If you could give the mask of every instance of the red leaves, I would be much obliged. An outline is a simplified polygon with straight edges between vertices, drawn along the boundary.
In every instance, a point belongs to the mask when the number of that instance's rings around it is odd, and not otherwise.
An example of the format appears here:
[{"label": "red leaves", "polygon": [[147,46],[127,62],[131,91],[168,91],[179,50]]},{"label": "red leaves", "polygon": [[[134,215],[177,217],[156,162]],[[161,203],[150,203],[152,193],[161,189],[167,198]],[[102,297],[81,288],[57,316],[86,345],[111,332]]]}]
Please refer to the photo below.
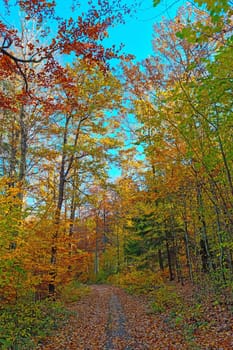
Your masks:
[{"label": "red leaves", "polygon": [[42,22],[43,18],[47,16],[51,17],[52,16],[54,15],[54,10],[56,5],[55,1],[39,0],[26,0],[28,1],[23,0],[19,0],[19,4],[22,10],[27,14],[27,18],[26,19],[28,20],[35,17],[41,22]]},{"label": "red leaves", "polygon": [[[56,1],[42,0],[23,1],[19,0],[15,2],[25,14],[25,26],[23,30],[27,29],[27,21],[33,20],[39,29],[38,36],[36,32],[34,40],[25,42],[25,36],[17,29],[13,30],[7,27],[4,23],[0,22],[0,33],[4,39],[0,51],[4,57],[0,62],[0,69],[3,73],[2,77],[7,78],[16,73],[20,78],[26,92],[32,95],[33,86],[37,83],[40,86],[47,87],[52,86],[58,76],[62,77],[63,72],[57,61],[56,54],[69,54],[73,52],[78,57],[82,58],[90,64],[97,63],[101,66],[105,66],[107,60],[117,57],[118,53],[113,49],[105,49],[98,41],[107,36],[107,29],[114,21],[118,21],[120,17],[112,15],[113,11],[112,5],[105,1],[101,1],[97,11],[92,5],[87,12],[78,17],[76,21],[72,18],[66,20],[56,16],[55,12],[56,6]],[[52,20],[51,24],[56,32],[52,39],[49,30],[47,29],[48,19]],[[10,14],[11,8],[7,0],[5,0],[5,5]],[[38,66],[39,62],[46,62],[46,64]],[[44,45],[45,41],[47,41],[48,45]],[[119,7],[118,2],[115,6]],[[120,7],[118,10],[120,15]]]},{"label": "red leaves", "polygon": [[17,112],[18,110],[17,106],[13,103],[13,99],[9,98],[9,96],[7,96],[2,92],[0,90],[0,109],[6,110],[10,110],[14,112]]}]

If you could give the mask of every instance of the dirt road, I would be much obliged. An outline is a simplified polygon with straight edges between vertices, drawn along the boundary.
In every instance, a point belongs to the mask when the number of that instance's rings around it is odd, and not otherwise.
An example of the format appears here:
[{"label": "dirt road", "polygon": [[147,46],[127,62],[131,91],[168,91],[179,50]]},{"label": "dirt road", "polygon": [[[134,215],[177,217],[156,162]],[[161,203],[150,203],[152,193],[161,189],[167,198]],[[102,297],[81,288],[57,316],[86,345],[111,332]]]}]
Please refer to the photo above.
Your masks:
[{"label": "dirt road", "polygon": [[96,285],[91,287],[91,293],[87,296],[71,307],[74,315],[63,329],[57,334],[50,338],[40,349],[47,350],[145,350],[163,350],[187,349],[180,333],[172,336],[164,328],[164,324],[158,320],[155,323],[155,317],[148,312],[146,305],[141,298],[130,296],[120,289],[115,287],[102,285]]}]

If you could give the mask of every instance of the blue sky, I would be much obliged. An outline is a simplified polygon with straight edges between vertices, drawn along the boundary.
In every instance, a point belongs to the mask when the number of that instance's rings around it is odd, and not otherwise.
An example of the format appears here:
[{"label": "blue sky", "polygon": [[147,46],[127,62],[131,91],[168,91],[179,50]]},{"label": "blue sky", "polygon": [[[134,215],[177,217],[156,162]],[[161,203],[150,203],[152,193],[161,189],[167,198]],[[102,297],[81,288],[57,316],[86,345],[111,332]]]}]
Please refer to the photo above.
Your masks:
[{"label": "blue sky", "polygon": [[[109,29],[109,37],[106,41],[106,46],[114,45],[119,46],[122,42],[125,46],[124,53],[135,55],[137,60],[142,60],[152,53],[152,45],[151,45],[153,29],[153,25],[161,21],[163,16],[171,18],[175,16],[177,8],[186,2],[185,0],[160,0],[160,3],[155,7],[153,7],[153,0],[122,0],[122,3],[127,5],[133,9],[132,15],[125,17],[125,24],[118,25],[113,28]],[[57,0],[58,9],[59,15],[67,17],[74,15],[69,11],[69,7],[73,0]],[[88,10],[87,0],[78,0],[82,5],[74,12],[76,13]],[[141,1],[141,5],[136,8],[134,4]],[[97,3],[97,0],[93,1]]]},{"label": "blue sky", "polygon": [[[137,60],[142,60],[148,56],[152,54],[152,44],[151,44],[153,32],[153,24],[158,23],[162,20],[162,17],[167,17],[171,18],[175,16],[177,8],[186,2],[183,0],[172,1],[168,0],[161,0],[159,6],[153,7],[153,0],[143,0],[141,5],[136,14],[132,17],[126,18],[126,24],[122,25],[119,25],[114,28],[110,29],[108,43],[119,45],[121,43],[125,44],[124,52],[135,55]],[[126,3],[132,4],[132,0],[127,0]]]},{"label": "blue sky", "polygon": [[[151,45],[153,29],[153,25],[161,21],[163,17],[174,17],[177,9],[179,7],[187,1],[183,0],[160,0],[160,3],[155,7],[153,7],[153,0],[138,0],[141,4],[140,7],[134,7],[136,0],[122,0],[123,5],[125,2],[130,8],[134,8],[136,13],[124,18],[126,23],[114,27],[109,30],[109,37],[106,41],[106,45],[110,46],[114,44],[119,47],[122,42],[125,46],[124,53],[132,54],[136,56],[136,59],[140,61],[152,53],[152,45]],[[73,0],[56,0],[57,13],[61,16],[67,18],[74,15],[74,18],[83,11],[85,12],[88,9],[87,0],[79,0],[81,6],[76,8],[74,14],[70,10],[70,6],[73,2]],[[9,17],[1,4],[4,0],[0,0],[0,19],[9,24],[18,27],[20,24],[18,9],[13,6],[13,1],[9,1],[12,4],[11,9],[12,13]],[[51,23],[47,24],[51,27]]]},{"label": "blue sky", "polygon": [[[153,54],[152,45],[153,29],[153,25],[160,22],[163,17],[170,18],[174,17],[178,8],[186,2],[184,0],[172,1],[161,0],[161,3],[157,7],[153,7],[153,0],[143,0],[141,6],[133,17],[129,17],[124,25],[122,24],[110,29],[107,44],[111,45],[114,44],[118,47],[122,42],[124,46],[123,52],[127,54],[133,54],[138,62]],[[121,170],[113,165],[109,173],[113,179],[121,175]],[[133,3],[129,0],[128,0],[128,3]],[[142,151],[141,147],[138,151]],[[139,157],[143,157],[142,153]],[[133,117],[131,117],[132,121],[133,122]]]}]

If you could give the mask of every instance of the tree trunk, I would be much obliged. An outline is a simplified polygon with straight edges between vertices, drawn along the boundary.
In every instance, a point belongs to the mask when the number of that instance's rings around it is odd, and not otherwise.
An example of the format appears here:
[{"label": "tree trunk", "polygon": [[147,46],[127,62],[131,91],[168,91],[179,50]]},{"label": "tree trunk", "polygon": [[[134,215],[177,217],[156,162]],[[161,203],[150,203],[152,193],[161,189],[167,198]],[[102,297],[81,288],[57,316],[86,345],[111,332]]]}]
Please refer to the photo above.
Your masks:
[{"label": "tree trunk", "polygon": [[202,195],[201,186],[199,182],[197,182],[197,188],[196,186],[197,194],[198,212],[199,216],[200,230],[201,234],[200,247],[200,252],[202,260],[202,267],[204,272],[209,272],[207,271],[213,270],[213,265],[210,252],[207,234],[207,230],[204,212],[204,207]]},{"label": "tree trunk", "polygon": [[193,275],[191,257],[189,243],[189,238],[188,225],[187,212],[187,208],[185,196],[183,196],[183,200],[184,208],[183,214],[184,230],[184,238],[185,246],[186,258],[189,275],[189,277],[192,283],[193,283]]},{"label": "tree trunk", "polygon": [[163,258],[161,249],[159,247],[158,252],[158,256],[159,266],[161,271],[165,271],[164,270]]},{"label": "tree trunk", "polygon": [[169,272],[169,277],[170,281],[174,280],[174,276],[172,266],[172,262],[170,250],[169,244],[167,236],[166,237],[166,245],[167,257]]},{"label": "tree trunk", "polygon": [[58,236],[59,228],[61,213],[64,197],[65,183],[66,177],[65,172],[66,154],[66,150],[65,148],[67,144],[68,125],[71,117],[67,117],[66,120],[65,128],[63,138],[63,149],[59,178],[58,196],[57,205],[55,212],[54,222],[53,243],[51,249],[51,253],[50,262],[52,266],[52,268],[50,272],[50,275],[51,279],[49,285],[49,293],[54,299],[55,297],[55,281],[57,273],[56,271],[57,253],[57,240]]}]

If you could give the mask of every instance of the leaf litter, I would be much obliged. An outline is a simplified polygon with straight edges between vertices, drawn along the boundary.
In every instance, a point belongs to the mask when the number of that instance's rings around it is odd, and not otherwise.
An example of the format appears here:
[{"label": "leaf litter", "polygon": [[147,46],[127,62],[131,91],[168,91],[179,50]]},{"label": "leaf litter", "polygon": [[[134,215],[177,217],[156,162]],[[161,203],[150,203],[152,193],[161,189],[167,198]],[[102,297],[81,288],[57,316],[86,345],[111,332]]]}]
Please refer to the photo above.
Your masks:
[{"label": "leaf litter", "polygon": [[178,324],[173,328],[168,321],[168,311],[164,313],[158,314],[151,312],[148,302],[148,298],[141,296],[135,296],[127,294],[123,289],[117,287],[105,285],[93,285],[91,288],[91,293],[75,303],[69,306],[72,315],[65,327],[58,331],[37,348],[40,350],[133,350],[224,350],[230,350],[233,348],[232,325],[231,320],[225,314],[223,317],[225,321],[221,323],[219,314],[220,309],[216,307],[211,309],[205,308],[205,315],[210,323],[209,327],[199,327],[192,332],[192,337],[187,336],[184,330],[187,325],[192,329],[192,322],[196,321],[191,316],[185,320],[186,324]]}]

